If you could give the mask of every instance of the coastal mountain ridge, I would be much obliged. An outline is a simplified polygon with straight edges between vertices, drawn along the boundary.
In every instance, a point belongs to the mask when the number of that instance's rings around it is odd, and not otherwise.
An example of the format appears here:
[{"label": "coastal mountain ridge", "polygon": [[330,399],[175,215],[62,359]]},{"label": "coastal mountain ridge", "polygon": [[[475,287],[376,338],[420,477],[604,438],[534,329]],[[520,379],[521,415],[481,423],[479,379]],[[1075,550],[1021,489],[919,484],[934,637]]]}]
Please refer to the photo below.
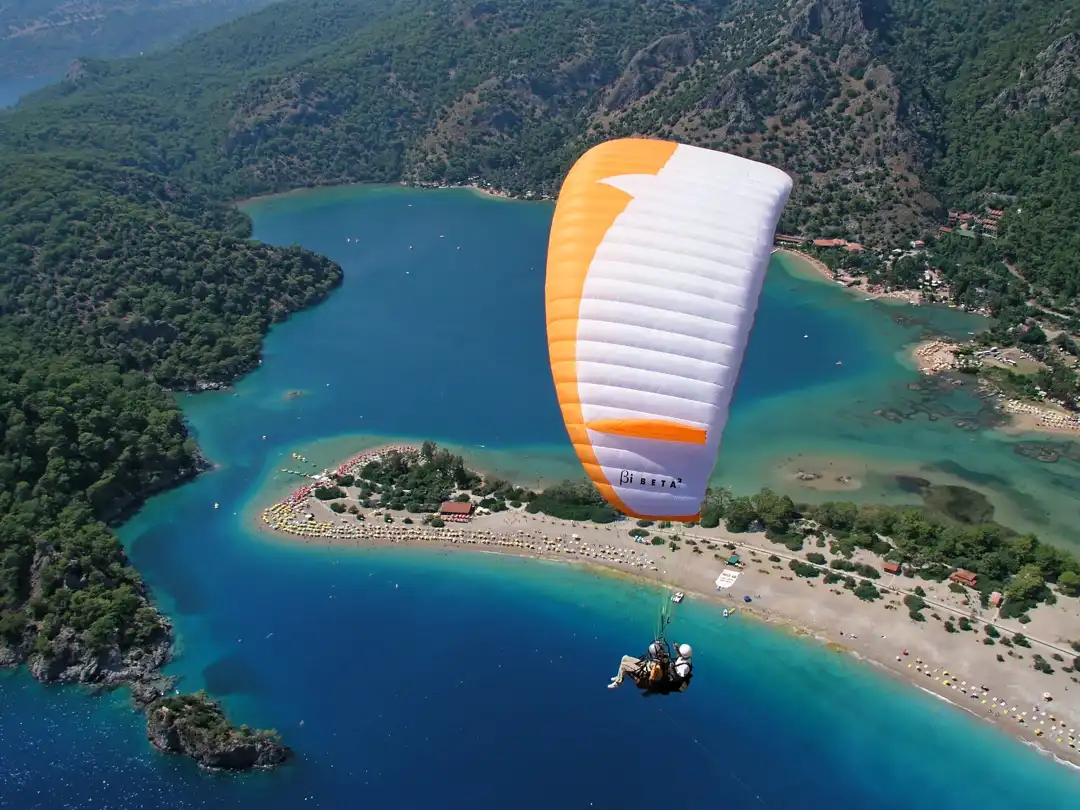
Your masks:
[{"label": "coastal mountain ridge", "polygon": [[[1073,297],[1078,291],[1067,260],[1080,219],[1080,138],[1072,111],[1080,104],[1077,50],[1080,4],[1075,0],[980,4],[976,7],[953,0],[703,0],[696,2],[464,0],[308,0],[234,21],[167,52],[124,63],[81,62],[66,85],[39,94],[64,103],[38,105],[26,118],[51,124],[49,131],[5,132],[3,142],[18,149],[122,148],[140,154],[145,168],[207,184],[235,198],[305,186],[365,182],[467,183],[477,181],[522,196],[553,196],[570,163],[590,145],[618,136],[664,137],[725,150],[781,166],[796,180],[782,230],[875,245],[902,243],[932,235],[951,209],[1006,208],[999,235],[1014,263],[1030,282]],[[93,130],[64,131],[70,118],[95,121]],[[117,98],[130,100],[102,115],[102,107]],[[1048,231],[1061,234],[1052,244],[1041,237]]]},{"label": "coastal mountain ridge", "polygon": [[[477,183],[526,197],[551,196],[575,158],[600,140],[634,135],[664,137],[732,151],[780,165],[796,179],[783,228],[886,246],[931,233],[951,207],[1004,202],[999,245],[1025,279],[1070,304],[1080,291],[1080,144],[1076,130],[1078,0],[961,3],[956,0],[646,0],[368,0],[293,0],[206,32],[174,49],[123,61],[78,60],[65,79],[0,116],[0,332],[6,358],[0,379],[0,663],[28,662],[37,678],[106,683],[152,680],[167,627],[109,528],[152,494],[196,472],[201,462],[169,391],[224,386],[258,364],[262,336],[270,325],[323,298],[342,280],[339,266],[299,248],[276,248],[251,241],[251,224],[230,202],[257,194],[352,182]],[[143,673],[124,662],[152,661]]]},{"label": "coastal mountain ridge", "polygon": [[122,57],[178,43],[190,35],[269,4],[272,0],[19,0],[0,5],[0,78],[8,76],[59,75],[73,58],[85,56]]}]

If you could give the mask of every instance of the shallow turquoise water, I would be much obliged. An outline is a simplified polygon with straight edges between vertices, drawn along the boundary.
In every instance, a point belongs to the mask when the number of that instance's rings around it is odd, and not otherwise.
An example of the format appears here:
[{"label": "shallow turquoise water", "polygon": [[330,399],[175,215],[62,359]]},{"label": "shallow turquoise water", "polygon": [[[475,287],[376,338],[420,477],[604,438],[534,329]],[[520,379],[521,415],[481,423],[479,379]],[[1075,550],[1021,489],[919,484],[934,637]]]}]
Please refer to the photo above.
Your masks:
[{"label": "shallow turquoise water", "polygon": [[[361,434],[434,437],[461,445],[489,445],[478,458],[537,476],[559,472],[562,429],[549,387],[539,298],[547,207],[501,203],[465,193],[422,193],[394,190],[346,190],[276,199],[256,218],[260,236],[277,241],[299,240],[344,261],[346,285],[325,304],[274,330],[263,367],[230,392],[183,399],[195,432],[219,469],[155,500],[123,529],[122,539],[178,628],[178,659],[169,669],[190,689],[206,686],[242,721],[279,728],[300,754],[298,763],[276,774],[239,778],[200,774],[190,763],[151,754],[122,694],[90,699],[74,690],[45,689],[23,676],[6,676],[0,687],[0,808],[353,808],[363,803],[401,807],[625,807],[629,802],[671,802],[673,785],[687,807],[1015,810],[1038,796],[1039,804],[1071,806],[1080,798],[1080,777],[965,714],[819,645],[691,603],[681,606],[672,635],[696,645],[698,677],[690,693],[658,702],[603,688],[619,657],[646,644],[660,595],[557,564],[420,550],[358,551],[310,548],[253,534],[250,511],[296,478],[274,473],[296,449],[322,464],[365,444]],[[912,379],[893,359],[897,344],[920,329],[868,314],[827,287],[780,274],[771,275],[755,339],[755,352],[725,450],[724,475],[758,476],[747,446],[781,447],[771,432],[820,435],[826,429],[806,403],[865,409]],[[743,434],[792,401],[804,403],[761,438]],[[852,425],[847,442],[875,427],[909,436],[917,421],[878,424]],[[863,386],[866,403],[839,405],[834,398]],[[959,432],[941,429],[943,443]]]}]

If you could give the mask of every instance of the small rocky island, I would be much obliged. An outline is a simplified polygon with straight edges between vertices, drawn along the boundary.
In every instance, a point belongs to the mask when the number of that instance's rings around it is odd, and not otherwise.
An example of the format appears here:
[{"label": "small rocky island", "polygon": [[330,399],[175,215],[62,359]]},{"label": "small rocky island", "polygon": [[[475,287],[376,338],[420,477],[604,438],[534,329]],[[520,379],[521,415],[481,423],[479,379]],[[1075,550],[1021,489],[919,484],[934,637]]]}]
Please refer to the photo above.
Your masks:
[{"label": "small rocky island", "polygon": [[245,770],[273,768],[286,762],[292,755],[292,750],[281,743],[279,735],[274,731],[251,730],[245,724],[235,728],[227,719],[220,703],[213,700],[203,691],[195,693],[158,698],[146,706],[148,739],[157,750],[169,754],[180,754],[193,758],[203,767],[220,770]]}]

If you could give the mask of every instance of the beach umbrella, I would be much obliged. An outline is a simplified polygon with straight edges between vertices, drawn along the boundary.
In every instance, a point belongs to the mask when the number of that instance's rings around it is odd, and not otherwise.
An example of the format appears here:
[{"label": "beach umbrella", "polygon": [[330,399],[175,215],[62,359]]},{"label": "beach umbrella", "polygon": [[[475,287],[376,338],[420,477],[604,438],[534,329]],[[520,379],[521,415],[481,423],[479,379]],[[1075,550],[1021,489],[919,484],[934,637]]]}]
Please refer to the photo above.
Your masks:
[{"label": "beach umbrella", "polygon": [[546,281],[546,316],[551,370],[568,435],[587,474],[609,505],[632,517],[690,521],[698,518],[749,338],[778,220],[792,187],[791,179],[777,168],[729,154],[660,140],[622,139],[596,145],[578,159],[562,185],[550,233]]}]

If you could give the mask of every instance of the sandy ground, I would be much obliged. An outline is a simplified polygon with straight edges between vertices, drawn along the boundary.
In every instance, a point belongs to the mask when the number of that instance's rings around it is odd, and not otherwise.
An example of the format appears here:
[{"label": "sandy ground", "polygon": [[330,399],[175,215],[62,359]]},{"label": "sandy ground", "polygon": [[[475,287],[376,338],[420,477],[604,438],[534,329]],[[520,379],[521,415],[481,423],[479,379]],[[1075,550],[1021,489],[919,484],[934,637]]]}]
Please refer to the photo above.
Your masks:
[{"label": "sandy ground", "polygon": [[[477,517],[469,523],[433,528],[402,523],[407,514],[392,513],[393,523],[369,513],[366,522],[332,512],[325,503],[310,498],[293,506],[275,504],[258,519],[262,529],[306,544],[363,547],[390,545],[490,551],[595,565],[684,591],[689,599],[705,599],[740,608],[732,621],[753,617],[804,634],[812,634],[838,651],[853,653],[988,720],[1020,738],[1035,742],[1056,756],[1079,764],[1080,682],[1060,670],[1078,653],[1069,648],[1070,639],[1080,639],[1080,600],[1061,598],[1056,606],[1039,606],[1026,627],[1012,621],[995,621],[1003,636],[1023,631],[1032,648],[984,645],[984,624],[994,617],[980,615],[979,601],[951,592],[947,586],[901,577],[885,576],[875,584],[889,591],[873,604],[861,601],[843,587],[795,577],[788,567],[790,558],[804,559],[805,552],[793,554],[758,534],[731,534],[722,529],[648,528],[666,539],[679,536],[678,549],[636,542],[628,533],[635,523],[581,524],[515,510]],[[925,622],[911,621],[901,598],[918,584],[926,590]],[[971,618],[975,631],[948,633],[942,625],[950,619],[956,624],[962,615]],[[739,571],[733,587],[719,592],[714,583],[724,569]],[[1032,654],[1040,652],[1055,670],[1050,676],[1032,669]],[[726,564],[733,543],[744,562],[740,569]],[[867,555],[862,561],[881,567],[881,561]]]}]

